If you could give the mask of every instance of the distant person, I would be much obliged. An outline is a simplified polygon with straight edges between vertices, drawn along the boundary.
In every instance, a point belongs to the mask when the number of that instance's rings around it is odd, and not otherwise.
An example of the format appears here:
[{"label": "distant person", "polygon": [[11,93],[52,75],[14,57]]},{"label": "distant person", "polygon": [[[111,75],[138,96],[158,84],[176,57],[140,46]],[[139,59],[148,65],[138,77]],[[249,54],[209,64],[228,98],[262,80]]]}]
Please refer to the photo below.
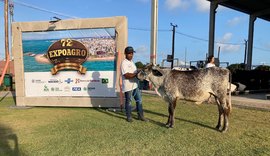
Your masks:
[{"label": "distant person", "polygon": [[215,59],[213,55],[210,55],[207,60],[207,64],[206,64],[205,68],[215,67]]},{"label": "distant person", "polygon": [[[213,55],[210,55],[207,59],[207,63],[205,67],[206,68],[215,67],[215,59]],[[228,90],[232,91],[231,92],[235,91],[236,87],[237,86],[231,83],[232,84],[228,85]],[[211,94],[207,101],[208,103],[212,103],[212,102],[210,98],[211,98]]]},{"label": "distant person", "polygon": [[122,91],[124,92],[125,98],[125,107],[127,119],[128,122],[133,122],[131,113],[132,111],[132,104],[131,106],[132,97],[135,99],[137,112],[138,114],[138,119],[144,121],[148,121],[148,120],[144,118],[142,103],[142,99],[141,94],[138,87],[138,81],[136,77],[136,76],[138,72],[136,67],[133,61],[132,60],[135,52],[133,48],[134,47],[129,46],[125,48],[125,59],[122,61],[121,65],[122,85]]},{"label": "distant person", "polygon": [[[215,67],[215,62],[214,64],[215,59],[213,55],[210,55],[207,59],[207,65],[206,63],[205,68]],[[211,100],[211,96],[213,95],[210,95],[207,101],[207,103],[213,103],[214,102],[212,98]]]}]

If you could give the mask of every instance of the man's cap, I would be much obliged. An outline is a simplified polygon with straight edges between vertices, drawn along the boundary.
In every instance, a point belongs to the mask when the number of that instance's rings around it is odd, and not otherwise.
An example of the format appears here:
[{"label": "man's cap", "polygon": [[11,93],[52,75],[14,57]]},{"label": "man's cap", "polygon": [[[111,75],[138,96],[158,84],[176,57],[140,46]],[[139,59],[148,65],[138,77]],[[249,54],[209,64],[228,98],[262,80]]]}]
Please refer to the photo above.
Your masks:
[{"label": "man's cap", "polygon": [[129,46],[125,48],[125,54],[130,53],[135,53],[135,52],[133,48],[134,47]]}]

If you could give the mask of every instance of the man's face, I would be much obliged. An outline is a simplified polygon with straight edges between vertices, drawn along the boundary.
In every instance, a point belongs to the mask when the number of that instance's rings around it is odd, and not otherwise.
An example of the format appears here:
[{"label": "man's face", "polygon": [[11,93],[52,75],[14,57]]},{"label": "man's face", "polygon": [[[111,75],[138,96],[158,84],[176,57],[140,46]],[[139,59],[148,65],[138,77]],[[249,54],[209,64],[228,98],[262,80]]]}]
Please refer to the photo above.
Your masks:
[{"label": "man's face", "polygon": [[211,59],[211,63],[214,63],[215,59],[213,56]]},{"label": "man's face", "polygon": [[134,53],[132,52],[125,54],[126,56],[127,61],[128,60],[132,60],[133,56]]}]

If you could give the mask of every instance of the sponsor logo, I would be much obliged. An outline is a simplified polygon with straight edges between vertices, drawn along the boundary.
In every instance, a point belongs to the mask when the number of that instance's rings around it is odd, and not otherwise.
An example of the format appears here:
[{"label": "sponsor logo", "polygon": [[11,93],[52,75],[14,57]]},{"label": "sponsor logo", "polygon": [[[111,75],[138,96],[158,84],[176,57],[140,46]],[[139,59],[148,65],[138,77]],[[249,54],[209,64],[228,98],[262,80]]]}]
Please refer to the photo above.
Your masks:
[{"label": "sponsor logo", "polygon": [[88,91],[95,90],[95,87],[88,87],[87,89]]},{"label": "sponsor logo", "polygon": [[62,91],[63,90],[58,87],[55,87],[55,91],[58,92]]},{"label": "sponsor logo", "polygon": [[69,84],[73,82],[74,81],[70,78],[68,78],[68,79],[64,81],[68,84]]},{"label": "sponsor logo", "polygon": [[109,83],[109,82],[108,78],[102,78],[102,84],[106,84]]},{"label": "sponsor logo", "polygon": [[48,92],[49,90],[48,86],[44,85],[43,91]]},{"label": "sponsor logo", "polygon": [[44,83],[46,82],[39,79],[35,80],[36,79],[32,79],[31,82],[34,83]]},{"label": "sponsor logo", "polygon": [[67,86],[65,87],[64,88],[65,93],[66,92],[70,92],[70,88],[71,87]]},{"label": "sponsor logo", "polygon": [[80,83],[80,79],[75,79],[75,84]]},{"label": "sponsor logo", "polygon": [[76,78],[75,80],[75,84],[82,83],[80,82],[85,83],[89,83],[91,81],[89,80],[80,79]]},{"label": "sponsor logo", "polygon": [[63,91],[58,87],[53,87],[52,86],[51,91],[56,92],[58,92]]},{"label": "sponsor logo", "polygon": [[81,91],[81,87],[72,87],[72,91]]},{"label": "sponsor logo", "polygon": [[87,69],[81,65],[84,61],[85,62],[88,57],[88,51],[84,44],[76,40],[71,39],[67,38],[68,39],[62,39],[52,43],[48,49],[46,56],[51,62],[55,66],[50,70],[53,75],[57,74],[58,71],[66,69],[79,71],[81,74],[85,74]]},{"label": "sponsor logo", "polygon": [[49,82],[47,83],[56,83],[60,84],[63,83],[60,78],[59,80],[57,79],[51,79],[47,81]]},{"label": "sponsor logo", "polygon": [[100,80],[90,80],[90,82],[100,82]]}]

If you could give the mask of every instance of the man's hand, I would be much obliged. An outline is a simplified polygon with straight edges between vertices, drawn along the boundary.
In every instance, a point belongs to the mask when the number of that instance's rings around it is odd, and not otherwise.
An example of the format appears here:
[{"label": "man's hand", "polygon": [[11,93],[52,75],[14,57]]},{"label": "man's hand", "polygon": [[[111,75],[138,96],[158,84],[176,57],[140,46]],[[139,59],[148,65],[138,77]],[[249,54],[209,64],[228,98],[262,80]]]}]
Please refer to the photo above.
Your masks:
[{"label": "man's hand", "polygon": [[136,77],[137,73],[128,73],[124,74],[124,77],[127,79],[131,79],[135,77]]}]

